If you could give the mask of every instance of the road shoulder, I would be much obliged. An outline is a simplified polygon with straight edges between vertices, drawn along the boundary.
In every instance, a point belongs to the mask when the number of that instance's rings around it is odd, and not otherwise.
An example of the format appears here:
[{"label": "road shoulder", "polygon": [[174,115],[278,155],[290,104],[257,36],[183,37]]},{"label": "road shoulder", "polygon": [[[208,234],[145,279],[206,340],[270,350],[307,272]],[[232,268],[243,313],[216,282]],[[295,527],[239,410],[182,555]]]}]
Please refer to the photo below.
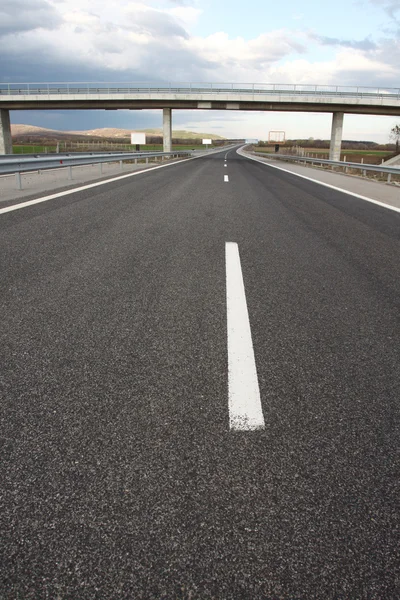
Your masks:
[{"label": "road shoulder", "polygon": [[335,188],[359,197],[387,205],[396,209],[400,210],[400,190],[398,186],[378,182],[338,173],[327,172],[317,168],[295,164],[282,163],[275,160],[256,156],[249,152],[245,152],[240,148],[240,155],[267,165],[272,168],[284,171],[322,184],[326,186],[331,186]]}]

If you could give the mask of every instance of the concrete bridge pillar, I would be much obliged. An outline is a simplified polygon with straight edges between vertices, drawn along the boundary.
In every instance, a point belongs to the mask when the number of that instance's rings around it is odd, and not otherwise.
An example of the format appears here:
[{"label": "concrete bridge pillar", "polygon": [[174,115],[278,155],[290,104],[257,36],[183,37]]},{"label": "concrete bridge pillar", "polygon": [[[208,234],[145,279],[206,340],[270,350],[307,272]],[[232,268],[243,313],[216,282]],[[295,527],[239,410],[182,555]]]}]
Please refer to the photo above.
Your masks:
[{"label": "concrete bridge pillar", "polygon": [[10,117],[9,110],[4,109],[0,109],[0,155],[9,154],[13,154],[12,139],[11,132]]},{"label": "concrete bridge pillar", "polygon": [[164,108],[163,111],[163,152],[172,152],[172,108]]},{"label": "concrete bridge pillar", "polygon": [[344,112],[333,112],[332,125],[330,147],[329,160],[340,161],[341,145],[343,128]]}]

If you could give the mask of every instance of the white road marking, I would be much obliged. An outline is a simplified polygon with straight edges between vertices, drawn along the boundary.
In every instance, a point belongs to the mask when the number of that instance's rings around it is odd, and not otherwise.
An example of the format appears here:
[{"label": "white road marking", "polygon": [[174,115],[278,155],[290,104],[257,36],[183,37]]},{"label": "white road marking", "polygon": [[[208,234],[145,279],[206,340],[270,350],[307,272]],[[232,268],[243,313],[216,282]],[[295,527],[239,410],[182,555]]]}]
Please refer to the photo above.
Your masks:
[{"label": "white road marking", "polygon": [[228,175],[224,175],[224,182],[229,182],[229,178]]},{"label": "white road marking", "polygon": [[229,414],[230,430],[243,431],[264,429],[265,425],[262,409],[251,333],[238,247],[237,243],[226,242],[226,289],[227,313],[228,372]]},{"label": "white road marking", "polygon": [[227,160],[227,156],[228,156],[232,149],[228,151],[225,155],[224,160],[226,161]]},{"label": "white road marking", "polygon": [[312,178],[307,176],[296,173],[269,163],[266,163],[262,160],[255,157],[250,156],[241,152],[242,148],[237,149],[238,154],[244,157],[269,167],[280,170],[285,172],[296,176],[313,182],[331,189],[344,193],[363,200],[380,206],[391,210],[396,212],[400,212],[400,208],[393,206],[359,194]]},{"label": "white road marking", "polygon": [[227,164],[224,164],[224,167],[227,167]]}]

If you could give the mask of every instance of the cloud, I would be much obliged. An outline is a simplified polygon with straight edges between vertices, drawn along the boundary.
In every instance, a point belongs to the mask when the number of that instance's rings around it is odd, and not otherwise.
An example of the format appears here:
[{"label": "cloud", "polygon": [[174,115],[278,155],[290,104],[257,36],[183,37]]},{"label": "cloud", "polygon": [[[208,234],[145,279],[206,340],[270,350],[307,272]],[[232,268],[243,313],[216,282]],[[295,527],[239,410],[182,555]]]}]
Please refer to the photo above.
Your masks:
[{"label": "cloud", "polygon": [[45,0],[2,0],[0,7],[0,36],[42,28],[53,29],[61,24],[62,18],[50,3]]},{"label": "cloud", "polygon": [[[208,36],[192,35],[191,27],[202,13],[200,3],[165,0],[145,0],[134,2],[122,0],[112,3],[107,0],[3,0],[1,11],[13,17],[2,22],[7,32],[7,43],[3,44],[0,77],[2,81],[144,81],[219,81],[390,86],[397,87],[400,73],[400,40],[393,38],[377,41],[368,36],[362,40],[345,39],[288,28],[266,31],[249,39],[239,36],[231,36],[223,31],[215,31]],[[312,57],[312,41],[331,50],[329,60]],[[378,3],[387,9],[396,3],[383,1]],[[25,17],[18,22],[18,10]]]},{"label": "cloud", "polygon": [[90,72],[89,80],[96,78],[115,80],[204,81],[227,80],[265,80],[269,69],[273,64],[289,55],[306,52],[302,37],[288,30],[281,30],[264,33],[250,40],[239,37],[233,38],[221,31],[205,37],[193,36],[189,33],[190,23],[194,23],[201,11],[193,5],[178,5],[161,9],[142,2],[133,2],[122,0],[112,6],[105,0],[52,0],[51,10],[58,16],[56,28],[38,31],[32,28],[9,35],[3,54],[2,68],[0,76],[3,81],[24,79],[30,72],[30,78],[48,80],[56,73],[56,80],[70,79],[81,80]]},{"label": "cloud", "polygon": [[400,63],[400,34],[399,37],[381,40],[380,44],[376,51],[372,55],[376,61],[378,61],[382,64],[385,71],[390,70],[393,76],[388,79],[386,85],[399,88],[400,71],[399,67]]},{"label": "cloud", "polygon": [[175,7],[168,10],[169,14],[178,19],[184,26],[189,28],[193,26],[197,21],[202,12],[203,11],[192,6],[180,5]]},{"label": "cloud", "polygon": [[189,35],[173,15],[167,12],[151,8],[144,4],[132,3],[124,9],[125,14],[128,20],[126,27],[137,33],[153,37],[158,37],[171,38],[175,37],[188,39]]},{"label": "cloud", "polygon": [[171,3],[179,6],[186,7],[193,6],[197,4],[197,1],[195,0],[169,0]]},{"label": "cloud", "polygon": [[333,46],[340,46],[359,50],[363,50],[367,51],[376,49],[377,47],[376,43],[374,42],[368,37],[363,40],[358,41],[356,40],[345,40],[338,38],[329,37],[323,36],[318,35],[314,33],[309,33],[309,38],[317,42],[322,45]]},{"label": "cloud", "polygon": [[334,59],[327,61],[312,62],[306,59],[290,61],[272,69],[272,75],[273,81],[300,84],[331,85],[370,87],[396,87],[398,79],[398,66],[386,63],[380,55],[370,56],[360,50],[346,48],[338,52]]},{"label": "cloud", "polygon": [[376,5],[382,6],[385,11],[389,16],[389,17],[397,22],[398,22],[396,13],[400,10],[400,2],[397,0],[369,0],[370,3]]},{"label": "cloud", "polygon": [[251,40],[246,40],[242,37],[230,38],[227,33],[219,32],[205,38],[193,37],[188,44],[197,56],[201,56],[213,65],[214,75],[221,81],[256,81],[265,78],[266,74],[273,64],[292,54],[305,53],[305,48],[298,38],[289,31],[285,30],[279,30],[263,34]]}]

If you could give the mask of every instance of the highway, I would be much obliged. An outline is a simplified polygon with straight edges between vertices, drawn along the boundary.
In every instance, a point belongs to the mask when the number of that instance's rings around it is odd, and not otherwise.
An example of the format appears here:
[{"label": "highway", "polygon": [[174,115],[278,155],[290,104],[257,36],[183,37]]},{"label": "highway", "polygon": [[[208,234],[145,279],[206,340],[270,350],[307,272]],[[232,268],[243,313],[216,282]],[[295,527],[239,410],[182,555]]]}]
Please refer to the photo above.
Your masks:
[{"label": "highway", "polygon": [[400,355],[400,213],[250,160],[230,150],[152,170],[0,214],[1,405],[1,599],[245,600],[249,599],[394,599],[400,597],[399,441]]}]

